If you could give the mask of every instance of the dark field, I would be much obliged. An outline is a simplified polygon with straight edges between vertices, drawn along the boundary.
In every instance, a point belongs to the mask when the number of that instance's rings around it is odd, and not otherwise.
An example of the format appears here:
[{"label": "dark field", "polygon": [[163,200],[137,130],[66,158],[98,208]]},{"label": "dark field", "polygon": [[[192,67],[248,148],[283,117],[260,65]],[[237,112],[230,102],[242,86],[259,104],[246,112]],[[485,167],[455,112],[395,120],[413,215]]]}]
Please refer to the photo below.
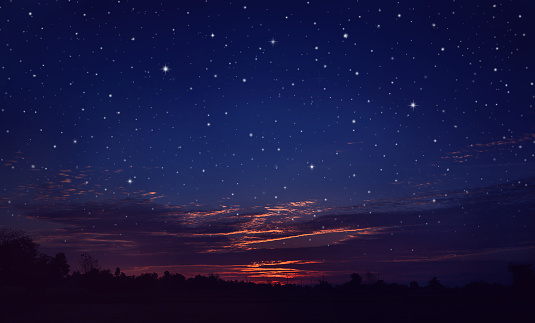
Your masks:
[{"label": "dark field", "polygon": [[380,295],[322,294],[307,293],[262,295],[258,293],[208,291],[187,293],[165,297],[158,295],[131,296],[127,295],[77,295],[62,299],[53,296],[38,301],[32,297],[6,299],[4,294],[3,306],[7,306],[2,315],[2,322],[416,322],[519,322],[526,321],[528,310],[533,308],[533,302],[525,298],[507,296],[416,294]]}]

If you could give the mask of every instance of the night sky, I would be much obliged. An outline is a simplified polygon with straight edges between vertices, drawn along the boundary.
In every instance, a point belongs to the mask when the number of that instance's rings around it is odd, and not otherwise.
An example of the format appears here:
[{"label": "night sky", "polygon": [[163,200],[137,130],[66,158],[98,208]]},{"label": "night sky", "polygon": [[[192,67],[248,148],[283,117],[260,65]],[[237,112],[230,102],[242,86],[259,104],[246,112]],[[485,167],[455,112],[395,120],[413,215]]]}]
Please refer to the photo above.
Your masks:
[{"label": "night sky", "polygon": [[434,275],[447,284],[463,284],[473,280],[509,283],[508,261],[535,263],[535,5],[530,1],[318,1],[1,1],[0,10],[0,226],[28,231],[46,253],[65,252],[73,270],[77,270],[80,253],[89,251],[105,269],[119,267],[127,274],[170,271],[187,275],[218,273],[224,279],[314,283],[323,276],[330,282],[348,281],[350,272],[371,272],[390,282],[426,281]]}]

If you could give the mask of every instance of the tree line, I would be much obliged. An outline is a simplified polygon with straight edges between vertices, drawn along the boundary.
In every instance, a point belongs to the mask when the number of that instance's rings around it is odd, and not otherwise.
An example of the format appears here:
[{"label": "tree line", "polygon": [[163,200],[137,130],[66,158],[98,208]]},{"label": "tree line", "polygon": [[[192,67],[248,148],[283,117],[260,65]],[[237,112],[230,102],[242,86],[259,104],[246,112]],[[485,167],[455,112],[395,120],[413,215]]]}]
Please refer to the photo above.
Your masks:
[{"label": "tree line", "polygon": [[366,284],[360,274],[354,273],[349,276],[350,280],[340,285],[333,285],[323,279],[312,285],[257,283],[233,280],[224,280],[213,274],[206,276],[198,275],[192,278],[187,278],[181,274],[166,272],[160,276],[156,273],[146,273],[128,276],[118,267],[113,272],[109,269],[102,269],[95,258],[87,253],[81,254],[79,261],[81,271],[70,272],[70,267],[64,253],[59,253],[52,257],[39,252],[39,245],[28,235],[21,230],[1,229],[0,234],[0,288],[23,288],[31,290],[68,287],[91,293],[126,293],[130,294],[167,293],[210,290],[241,290],[267,292],[287,291],[300,292],[333,293],[444,293],[462,292],[467,293],[512,292],[526,294],[535,290],[535,274],[530,264],[510,263],[508,269],[514,280],[512,286],[506,286],[484,282],[472,282],[461,288],[447,288],[435,277],[431,278],[424,287],[414,281],[407,285],[386,282],[368,278]]}]

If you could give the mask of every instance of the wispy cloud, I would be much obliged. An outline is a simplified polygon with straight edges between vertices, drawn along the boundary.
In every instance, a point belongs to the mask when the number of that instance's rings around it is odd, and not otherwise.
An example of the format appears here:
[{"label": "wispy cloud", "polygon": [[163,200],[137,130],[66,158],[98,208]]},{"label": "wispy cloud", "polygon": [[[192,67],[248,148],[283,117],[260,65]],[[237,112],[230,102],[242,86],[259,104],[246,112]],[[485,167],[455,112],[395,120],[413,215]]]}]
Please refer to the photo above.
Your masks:
[{"label": "wispy cloud", "polygon": [[387,260],[390,262],[406,263],[417,262],[433,262],[456,261],[484,259],[490,255],[497,256],[505,261],[510,260],[510,254],[517,252],[535,254],[535,242],[518,246],[511,246],[495,248],[485,248],[470,250],[445,250],[426,256],[418,256],[414,257],[408,256],[401,257],[393,260]]},{"label": "wispy cloud", "polygon": [[[52,200],[39,200],[32,203],[20,203],[15,200],[7,206],[24,218],[56,224],[56,229],[33,232],[37,240],[46,248],[77,253],[87,251],[106,256],[111,266],[118,260],[125,271],[155,270],[176,268],[176,272],[187,273],[203,267],[202,273],[210,272],[210,268],[227,277],[254,277],[258,279],[274,279],[347,271],[348,261],[356,267],[384,263],[416,263],[446,261],[511,254],[519,250],[518,243],[525,244],[523,252],[534,252],[531,226],[522,231],[517,227],[528,223],[535,224],[535,219],[528,217],[535,209],[535,178],[516,182],[467,190],[430,191],[393,199],[372,200],[353,206],[333,207],[316,200],[299,201],[246,208],[228,205],[205,209],[195,206],[161,204],[144,196],[113,198],[102,201],[73,202]],[[70,178],[67,172],[63,171],[61,177]],[[347,253],[354,255],[347,260]]]},{"label": "wispy cloud", "polygon": [[482,143],[478,143],[472,144],[466,148],[448,153],[447,155],[442,157],[443,160],[452,160],[457,163],[464,163],[472,159],[476,159],[489,152],[494,152],[500,150],[509,150],[515,146],[520,149],[522,148],[522,144],[530,142],[535,143],[535,133],[529,133],[521,136],[509,138],[503,138],[503,140],[499,140],[490,142]]}]

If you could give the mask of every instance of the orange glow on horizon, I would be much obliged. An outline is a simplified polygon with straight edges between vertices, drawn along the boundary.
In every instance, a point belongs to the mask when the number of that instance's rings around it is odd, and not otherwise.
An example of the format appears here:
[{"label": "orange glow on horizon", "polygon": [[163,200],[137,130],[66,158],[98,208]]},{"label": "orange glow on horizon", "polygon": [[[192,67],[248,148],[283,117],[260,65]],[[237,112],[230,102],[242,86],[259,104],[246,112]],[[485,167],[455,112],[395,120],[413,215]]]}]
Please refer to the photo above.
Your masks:
[{"label": "orange glow on horizon", "polygon": [[253,281],[257,283],[279,283],[283,284],[290,283],[297,283],[296,279],[316,281],[315,279],[329,273],[323,271],[295,268],[299,266],[318,264],[322,263],[321,261],[309,260],[279,260],[278,261],[254,262],[249,264],[223,265],[188,264],[184,265],[154,266],[140,266],[129,268],[125,268],[124,272],[129,275],[137,275],[155,272],[161,276],[165,271],[182,274],[187,278],[192,278],[198,275],[208,276],[212,274],[216,275],[225,280],[234,280]]}]

